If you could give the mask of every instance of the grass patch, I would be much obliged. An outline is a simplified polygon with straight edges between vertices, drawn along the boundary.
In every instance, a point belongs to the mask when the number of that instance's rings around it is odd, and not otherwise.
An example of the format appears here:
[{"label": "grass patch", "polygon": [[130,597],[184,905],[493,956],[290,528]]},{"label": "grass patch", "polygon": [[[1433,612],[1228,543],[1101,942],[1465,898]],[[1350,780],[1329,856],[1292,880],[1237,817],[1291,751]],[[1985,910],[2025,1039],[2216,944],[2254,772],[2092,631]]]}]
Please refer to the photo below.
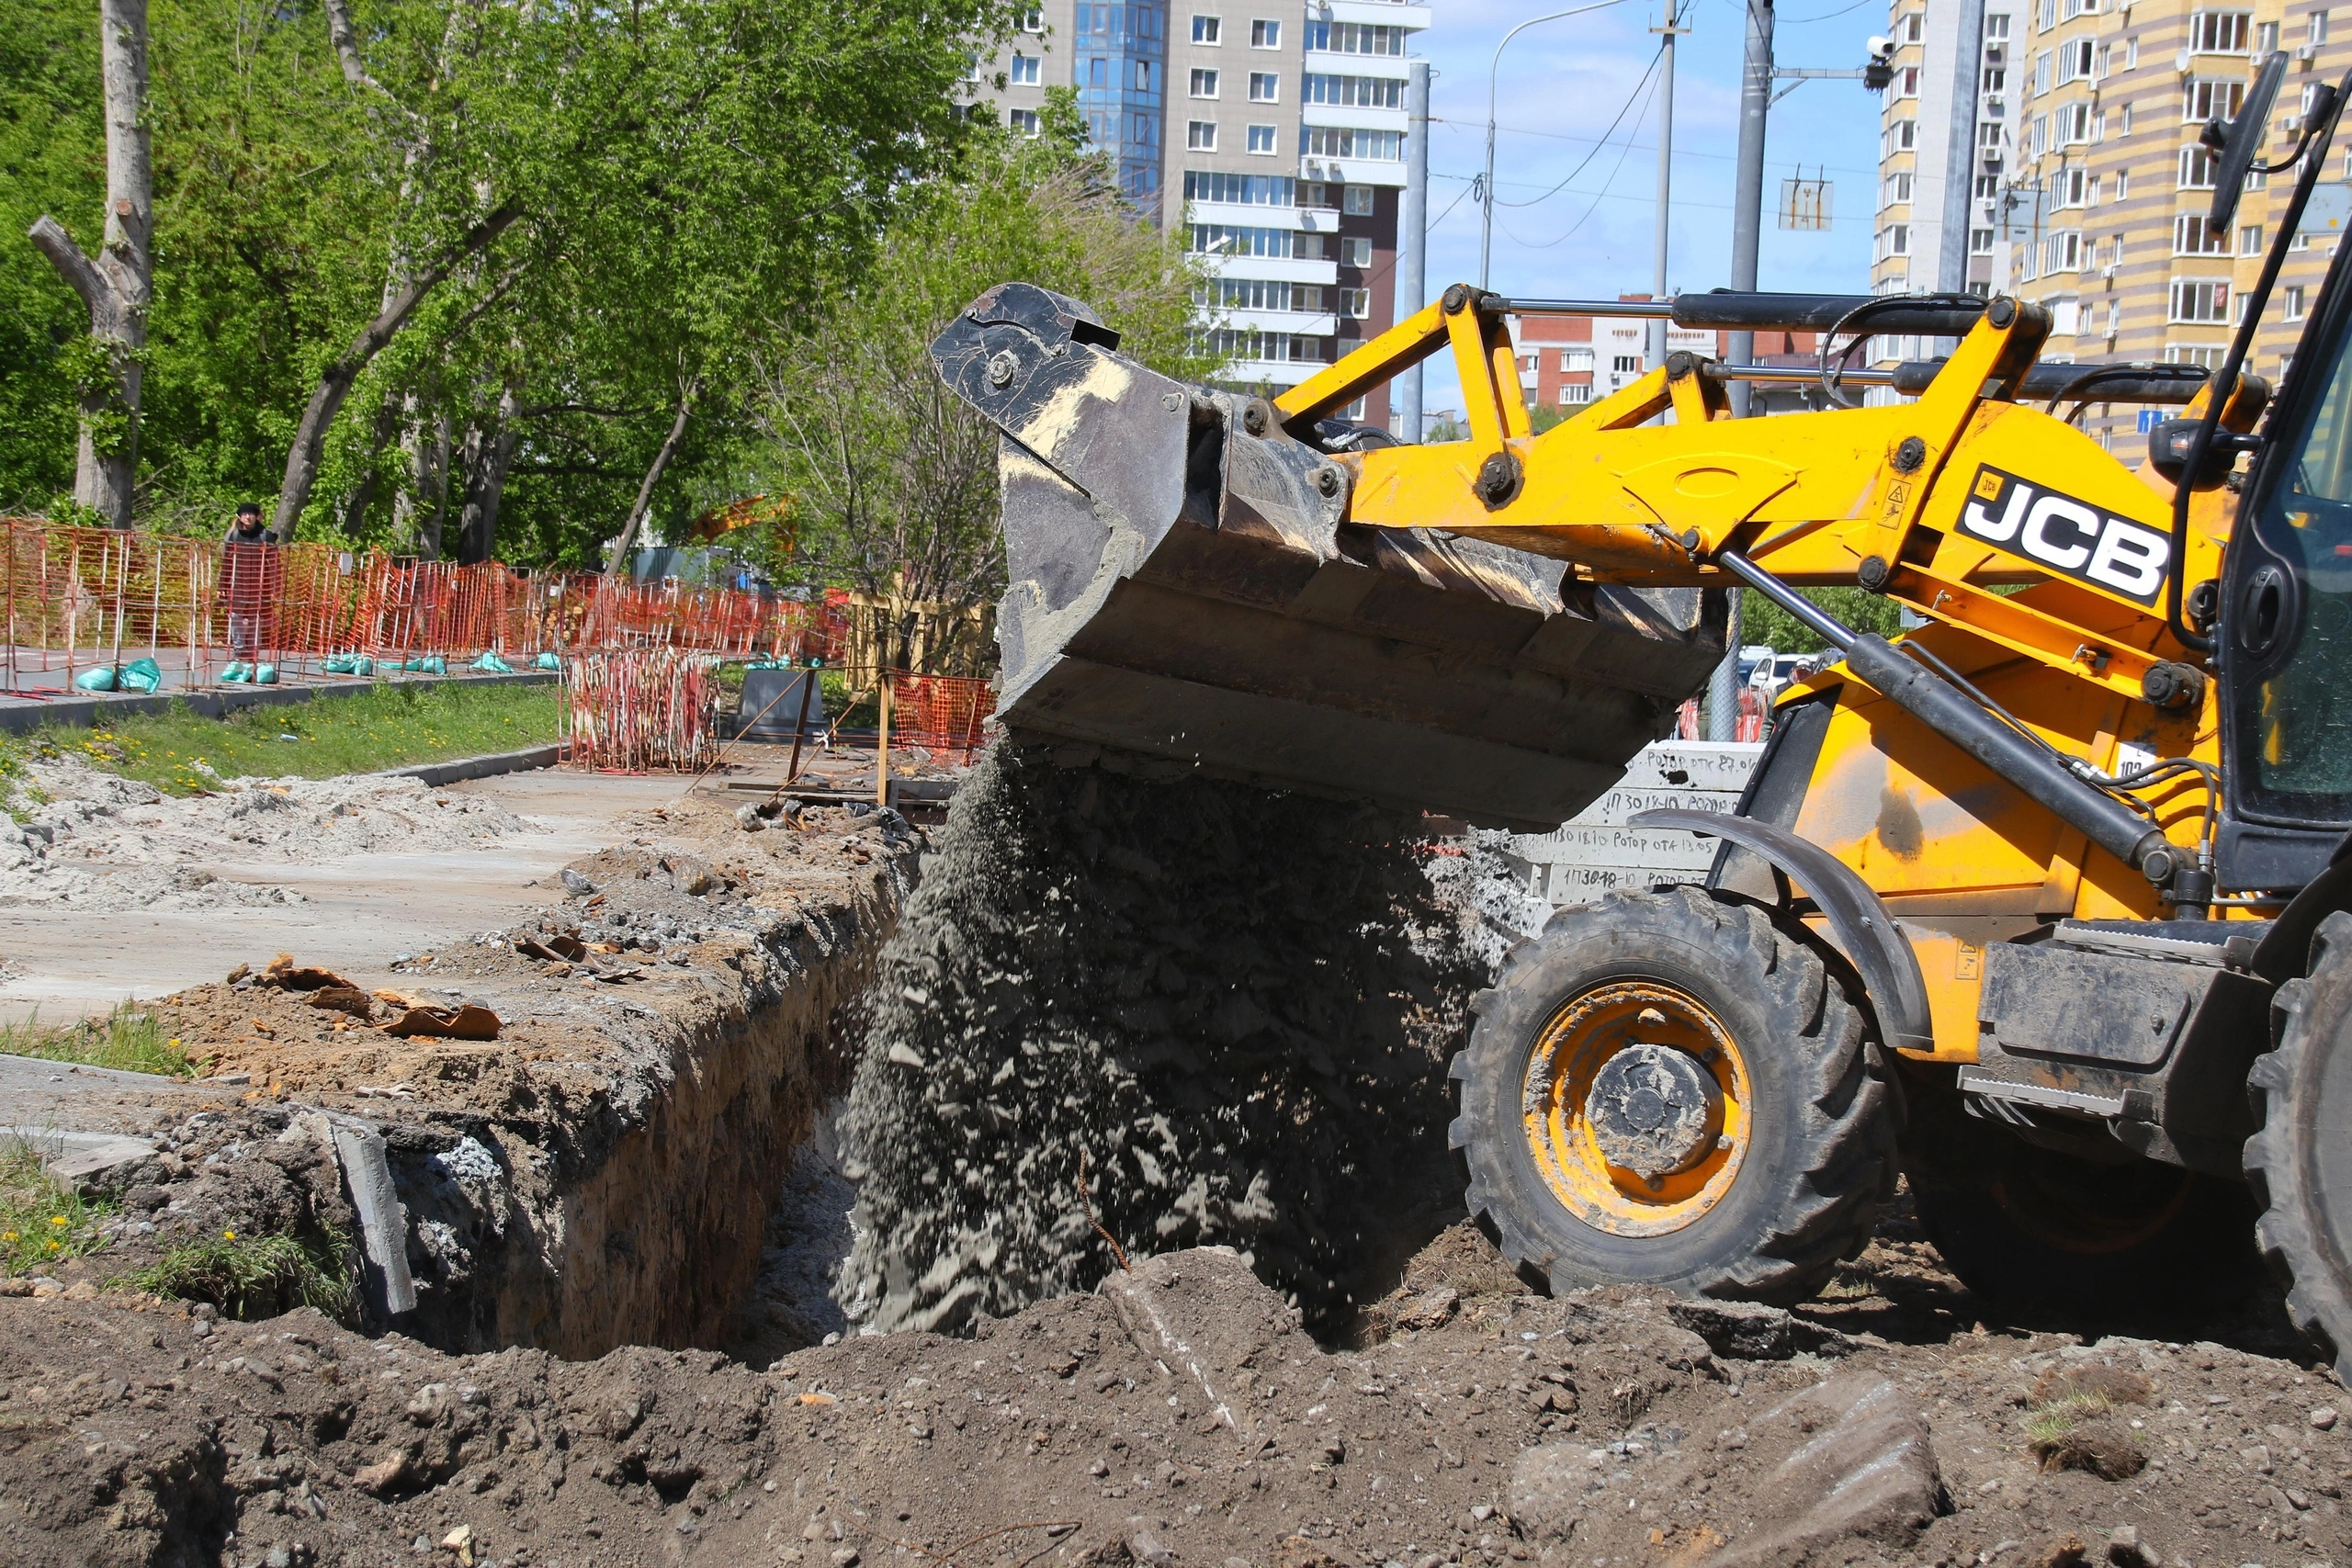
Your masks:
[{"label": "grass patch", "polygon": [[2057,1447],[2086,1419],[2110,1412],[2114,1406],[2105,1396],[2097,1393],[2071,1394],[2030,1412],[2024,1423],[2025,1436],[2037,1452]]},{"label": "grass patch", "polygon": [[205,1063],[188,1055],[177,1038],[165,1036],[163,1024],[153,1013],[124,1002],[104,1017],[64,1025],[43,1024],[37,1014],[17,1023],[0,1024],[0,1054],[179,1077],[198,1076]]},{"label": "grass patch", "polygon": [[232,1230],[172,1249],[154,1264],[129,1274],[128,1284],[157,1295],[210,1302],[227,1314],[243,1319],[272,1316],[305,1304],[337,1316],[348,1316],[352,1300],[349,1238],[330,1225],[323,1242],[311,1243],[288,1235],[254,1235]]},{"label": "grass patch", "polygon": [[14,1276],[40,1273],[69,1259],[98,1252],[107,1243],[98,1227],[115,1213],[112,1204],[85,1201],[58,1186],[43,1170],[41,1152],[33,1141],[18,1134],[0,1138],[0,1275]]},{"label": "grass patch", "polygon": [[199,716],[179,702],[164,713],[128,716],[101,730],[44,727],[18,744],[39,756],[79,755],[97,767],[182,796],[218,787],[222,779],[243,776],[321,778],[544,745],[559,739],[562,697],[560,686],[456,682],[383,682],[363,694],[241,709],[219,719]]}]

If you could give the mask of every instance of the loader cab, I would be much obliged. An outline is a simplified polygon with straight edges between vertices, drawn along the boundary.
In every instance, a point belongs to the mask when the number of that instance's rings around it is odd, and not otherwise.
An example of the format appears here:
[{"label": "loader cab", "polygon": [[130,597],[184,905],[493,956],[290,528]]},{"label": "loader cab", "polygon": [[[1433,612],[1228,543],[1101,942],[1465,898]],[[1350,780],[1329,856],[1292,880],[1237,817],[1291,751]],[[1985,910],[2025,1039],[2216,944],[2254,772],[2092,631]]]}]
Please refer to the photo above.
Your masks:
[{"label": "loader cab", "polygon": [[2312,320],[2305,330],[2244,490],[2215,606],[2215,657],[2221,682],[2227,813],[2217,845],[2220,877],[2226,887],[2291,891],[2316,877],[2352,826],[2352,280],[2346,277],[2347,249],[2338,249]]}]

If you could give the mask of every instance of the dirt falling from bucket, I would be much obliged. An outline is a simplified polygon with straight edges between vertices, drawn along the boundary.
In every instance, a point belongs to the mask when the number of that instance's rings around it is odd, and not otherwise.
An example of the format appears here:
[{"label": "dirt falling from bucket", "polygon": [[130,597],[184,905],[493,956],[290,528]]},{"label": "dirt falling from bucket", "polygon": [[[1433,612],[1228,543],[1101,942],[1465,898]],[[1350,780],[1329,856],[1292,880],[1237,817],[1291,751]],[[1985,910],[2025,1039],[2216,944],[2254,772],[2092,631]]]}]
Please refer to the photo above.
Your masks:
[{"label": "dirt falling from bucket", "polygon": [[1485,974],[1464,942],[1465,915],[1431,888],[1417,824],[1355,807],[1196,778],[1149,779],[1003,744],[968,778],[883,962],[843,1134],[859,1195],[855,1243],[837,1291],[852,1316],[871,1328],[947,1330],[1092,1284],[1117,1264],[1105,1233],[1133,1256],[1210,1243],[1233,1246],[1318,1321],[1345,1312],[1348,1271],[1396,1206],[1427,1199],[1451,1111],[1442,1065],[1466,1028],[1465,1000]]}]

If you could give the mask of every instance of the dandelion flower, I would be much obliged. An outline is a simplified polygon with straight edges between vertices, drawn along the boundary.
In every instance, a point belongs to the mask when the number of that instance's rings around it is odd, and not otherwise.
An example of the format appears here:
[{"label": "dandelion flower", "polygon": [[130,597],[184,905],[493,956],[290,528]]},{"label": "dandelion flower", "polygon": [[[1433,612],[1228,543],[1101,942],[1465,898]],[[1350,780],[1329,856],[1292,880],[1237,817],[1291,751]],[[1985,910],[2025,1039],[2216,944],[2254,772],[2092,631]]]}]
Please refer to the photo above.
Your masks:
[{"label": "dandelion flower", "polygon": [[0,1234],[0,1242],[15,1243],[18,1238],[18,1232],[9,1231]]},{"label": "dandelion flower", "polygon": [[50,1223],[54,1226],[64,1226],[67,1223],[66,1218],[62,1215],[51,1216]]},{"label": "dandelion flower", "polygon": [[224,1229],[223,1234],[224,1240],[234,1241],[236,1238],[236,1232],[232,1229]]}]

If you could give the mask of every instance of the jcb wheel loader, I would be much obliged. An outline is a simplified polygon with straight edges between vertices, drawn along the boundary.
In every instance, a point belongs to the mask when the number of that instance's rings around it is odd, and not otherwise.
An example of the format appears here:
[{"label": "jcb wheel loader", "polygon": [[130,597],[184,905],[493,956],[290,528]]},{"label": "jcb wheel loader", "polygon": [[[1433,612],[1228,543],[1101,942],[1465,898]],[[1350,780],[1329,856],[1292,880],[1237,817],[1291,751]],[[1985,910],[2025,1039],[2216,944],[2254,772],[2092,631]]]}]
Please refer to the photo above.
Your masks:
[{"label": "jcb wheel loader", "polygon": [[[1763,372],[1681,354],[1541,435],[1531,433],[1505,317],[1547,308],[1454,286],[1441,301],[1272,400],[1177,383],[1116,354],[1117,336],[1080,303],[1017,283],[984,294],[933,345],[947,383],[998,426],[1010,586],[1000,615],[1001,723],[1107,765],[1179,768],[1544,832],[1607,791],[1724,654],[1727,588],[1760,594],[1807,623],[1843,657],[1781,695],[1770,740],[1735,813],[1650,812],[1635,829],[1711,834],[1720,846],[1706,879],[1564,910],[1510,955],[1453,1067],[1469,1202],[1518,1267],[1558,1289],[1621,1280],[1779,1303],[1806,1298],[1862,1247],[1905,1171],[1928,1232],[1962,1280],[1996,1305],[2162,1297],[2241,1281],[2256,1248],[2289,1280],[2296,1319],[2352,1365],[2352,288],[2340,251],[2278,399],[2241,367],[2326,154],[2347,83],[2320,93],[2279,172],[2301,169],[2241,330],[2211,378],[2162,367],[2037,366],[2049,316],[2014,298],[1685,294],[1663,308],[1683,324],[1956,337],[1946,360],[1896,372],[1914,401],[1732,419],[1724,382]],[[1466,441],[1403,446],[1330,414],[1436,353],[1451,353],[1468,403]],[[2187,401],[2135,472],[2058,415],[2066,400]],[[2226,231],[2286,63],[2270,56],[2234,122],[2207,128],[2221,166],[2210,231]],[[1858,582],[1926,620],[1894,641],[1843,626],[1794,590]]]}]

